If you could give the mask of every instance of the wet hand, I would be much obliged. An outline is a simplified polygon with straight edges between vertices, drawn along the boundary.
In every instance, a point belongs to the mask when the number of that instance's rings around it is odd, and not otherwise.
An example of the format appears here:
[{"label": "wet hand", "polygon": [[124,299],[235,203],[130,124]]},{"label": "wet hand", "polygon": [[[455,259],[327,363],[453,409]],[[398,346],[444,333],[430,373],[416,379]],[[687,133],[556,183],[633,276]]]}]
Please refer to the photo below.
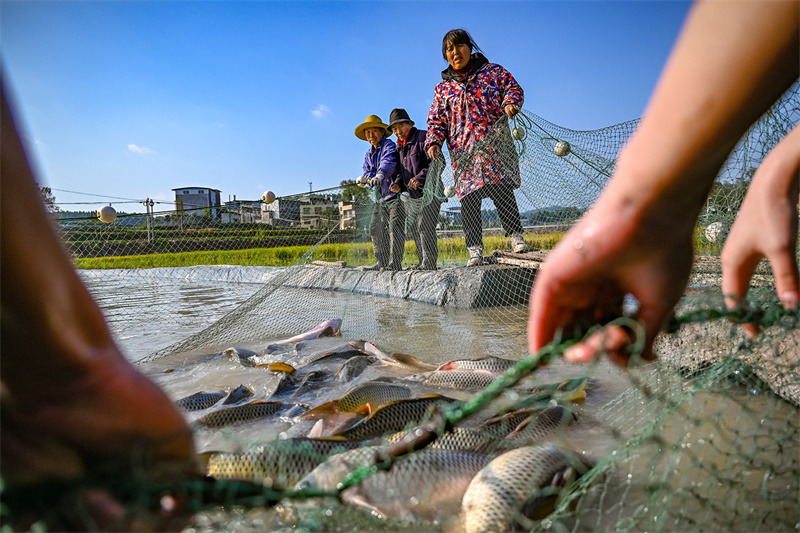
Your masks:
[{"label": "wet hand", "polygon": [[[652,223],[637,216],[627,216],[624,206],[598,205],[567,233],[545,262],[533,286],[528,327],[529,350],[534,353],[553,340],[559,330],[567,338],[581,337],[594,326],[607,324],[621,315],[625,294],[633,294],[639,302],[637,319],[641,325],[641,357],[646,360],[653,359],[652,344],[683,292],[690,273],[693,255],[691,228],[678,231],[663,222]],[[616,325],[601,328],[584,341],[566,350],[563,357],[570,362],[589,362],[602,353],[615,363],[626,367],[631,357],[629,330]]]}]

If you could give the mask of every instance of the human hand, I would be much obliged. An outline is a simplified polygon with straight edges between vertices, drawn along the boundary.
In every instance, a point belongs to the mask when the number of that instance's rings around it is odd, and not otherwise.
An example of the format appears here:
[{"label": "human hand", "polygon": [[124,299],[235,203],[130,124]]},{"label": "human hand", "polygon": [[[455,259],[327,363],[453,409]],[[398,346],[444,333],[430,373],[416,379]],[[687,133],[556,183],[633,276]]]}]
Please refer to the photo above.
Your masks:
[{"label": "human hand", "polygon": [[399,185],[395,183],[392,183],[390,187],[390,191],[396,193],[400,193],[401,191],[401,189]]},{"label": "human hand", "polygon": [[372,187],[380,186],[380,182],[381,180],[376,177],[373,177],[368,180],[368,184],[371,188]]},{"label": "human hand", "polygon": [[[644,336],[642,358],[652,360],[652,343],[682,294],[689,276],[693,257],[692,223],[671,227],[661,208],[642,215],[627,204],[612,197],[610,201],[600,202],[569,231],[549,256],[533,285],[528,324],[528,348],[533,354],[552,340],[559,329],[567,337],[584,334],[592,325],[605,324],[622,315],[622,305],[625,294],[632,294],[640,302],[637,317],[641,324]],[[601,353],[606,353],[610,361],[626,367],[631,355],[626,348],[632,340],[626,330],[619,326],[606,326],[583,342],[566,349],[563,357],[570,362],[588,362]]]},{"label": "human hand", "polygon": [[417,178],[411,178],[410,182],[409,180],[408,188],[413,190],[417,190],[419,188],[420,182]]},{"label": "human hand", "polygon": [[520,107],[518,105],[514,104],[509,104],[505,106],[504,110],[508,117],[511,118],[516,115],[520,111]]},{"label": "human hand", "polygon": [[[800,297],[800,278],[797,261],[798,211],[797,205],[800,176],[800,127],[796,127],[766,157],[754,175],[743,203],[724,246],[721,258],[723,275],[722,288],[727,307],[731,309],[744,302],[751,278],[759,261],[763,258],[768,259],[772,267],[777,295],[786,309],[797,308]],[[743,329],[748,336],[753,337],[759,333],[759,328],[754,324],[742,324]]]},{"label": "human hand", "polygon": [[428,147],[427,153],[430,160],[436,160],[436,152],[441,151],[441,147],[438,145],[434,144]]}]

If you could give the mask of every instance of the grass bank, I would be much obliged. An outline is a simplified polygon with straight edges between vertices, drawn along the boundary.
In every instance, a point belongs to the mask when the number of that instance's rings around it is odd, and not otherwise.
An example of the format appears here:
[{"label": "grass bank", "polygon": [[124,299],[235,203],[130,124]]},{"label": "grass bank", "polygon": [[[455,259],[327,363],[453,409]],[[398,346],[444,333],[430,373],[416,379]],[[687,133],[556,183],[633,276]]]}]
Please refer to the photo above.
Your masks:
[{"label": "grass bank", "polygon": [[[78,269],[134,269],[212,265],[271,266],[276,267],[293,265],[313,247],[309,246],[284,246],[279,247],[232,250],[202,251],[88,258],[78,258],[73,261]],[[355,243],[321,244],[315,250],[310,260],[345,261],[351,266],[368,265],[376,262],[371,242]],[[462,238],[458,238],[439,239],[440,263],[450,264],[463,263],[469,257]],[[552,249],[564,233],[555,234],[533,234],[525,235],[525,239],[534,249]],[[507,237],[488,236],[483,239],[487,253],[495,249],[507,249],[509,245]],[[416,248],[413,240],[405,243],[406,260],[415,264]]]}]

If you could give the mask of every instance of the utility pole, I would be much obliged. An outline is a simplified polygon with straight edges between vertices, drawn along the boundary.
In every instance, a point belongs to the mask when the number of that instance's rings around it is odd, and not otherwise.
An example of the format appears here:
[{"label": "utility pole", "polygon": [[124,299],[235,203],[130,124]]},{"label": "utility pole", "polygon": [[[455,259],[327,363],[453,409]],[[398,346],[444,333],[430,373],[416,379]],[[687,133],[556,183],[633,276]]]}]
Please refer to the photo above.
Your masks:
[{"label": "utility pole", "polygon": [[153,234],[152,219],[152,215],[153,211],[154,201],[148,197],[145,201],[141,202],[145,205],[147,213],[146,218],[147,237],[149,243],[152,243],[154,239]]},{"label": "utility pole", "polygon": [[313,192],[313,190],[312,183],[314,182],[308,182],[309,186],[309,192]]}]

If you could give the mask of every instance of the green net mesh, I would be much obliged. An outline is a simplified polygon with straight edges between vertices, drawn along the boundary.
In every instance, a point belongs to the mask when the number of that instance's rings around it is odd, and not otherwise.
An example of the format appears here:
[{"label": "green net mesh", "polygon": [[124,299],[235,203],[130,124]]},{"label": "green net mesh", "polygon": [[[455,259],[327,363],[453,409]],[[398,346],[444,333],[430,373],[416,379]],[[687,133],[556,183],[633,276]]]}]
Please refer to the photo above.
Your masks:
[{"label": "green net mesh", "polygon": [[[124,351],[177,400],[217,382],[223,393],[241,382],[252,390],[252,399],[298,404],[300,411],[333,403],[333,411],[305,419],[292,414],[216,429],[192,414],[199,451],[207,453],[214,480],[166,488],[135,479],[130,482],[144,493],[180,492],[195,510],[190,530],[410,531],[601,530],[646,531],[787,531],[800,529],[800,351],[796,312],[784,311],[775,299],[770,266],[760,264],[749,296],[763,334],[749,340],[741,332],[721,300],[719,252],[754,172],[766,154],[800,119],[800,98],[797,83],[742,138],[720,172],[697,226],[695,245],[698,254],[689,288],[677,310],[676,331],[658,337],[658,361],[623,373],[603,361],[576,369],[557,358],[565,345],[558,342],[529,359],[524,338],[529,293],[545,255],[598,196],[612,174],[618,152],[636,128],[637,120],[594,131],[572,131],[527,112],[499,121],[494,131],[454,163],[446,153],[433,163],[422,198],[381,203],[375,190],[347,180],[338,188],[278,198],[274,203],[248,202],[153,214],[143,223],[72,220],[60,223],[64,241],[104,310]],[[479,266],[462,268],[471,257],[464,236],[478,222],[462,217],[462,200],[450,190],[482,160],[520,176],[512,206],[481,200]],[[404,210],[402,269],[392,269],[373,249],[375,208]],[[386,393],[386,384],[408,388],[408,398],[385,402],[376,396],[350,413],[339,402],[354,390]],[[381,416],[384,424],[356,439],[325,425],[336,422],[344,428]],[[289,340],[333,318],[342,320],[339,336]],[[430,374],[440,363],[490,357],[501,359],[460,364]],[[443,395],[450,401],[429,399],[421,411],[402,402]],[[436,243],[435,269],[413,268],[430,260],[430,236]],[[515,235],[520,234],[530,250],[514,253]],[[335,442],[309,439],[309,435],[337,435]],[[375,244],[391,248],[391,236]],[[292,364],[292,374],[273,363]]]}]

